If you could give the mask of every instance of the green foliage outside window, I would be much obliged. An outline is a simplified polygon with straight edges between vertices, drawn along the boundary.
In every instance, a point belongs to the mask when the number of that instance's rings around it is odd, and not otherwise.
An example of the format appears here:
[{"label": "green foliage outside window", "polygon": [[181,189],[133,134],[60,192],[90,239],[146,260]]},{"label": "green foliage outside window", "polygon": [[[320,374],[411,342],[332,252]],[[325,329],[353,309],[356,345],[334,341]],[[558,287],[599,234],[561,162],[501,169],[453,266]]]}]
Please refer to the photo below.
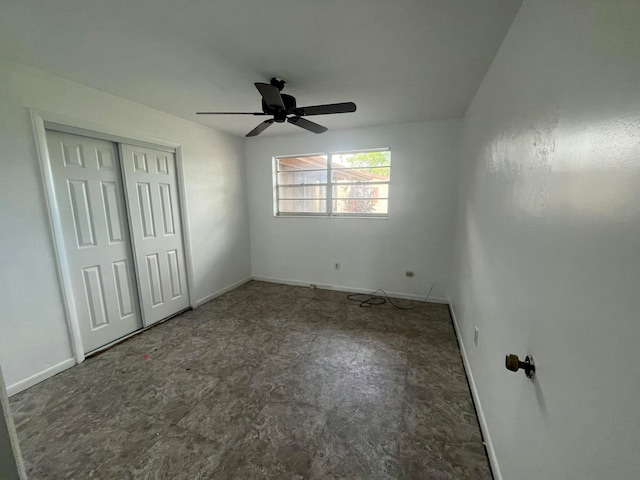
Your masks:
[{"label": "green foliage outside window", "polygon": [[390,151],[376,151],[372,152],[363,152],[357,153],[344,157],[343,161],[351,167],[383,167],[381,168],[375,168],[371,169],[372,173],[385,176],[389,174],[388,166],[390,165]]}]

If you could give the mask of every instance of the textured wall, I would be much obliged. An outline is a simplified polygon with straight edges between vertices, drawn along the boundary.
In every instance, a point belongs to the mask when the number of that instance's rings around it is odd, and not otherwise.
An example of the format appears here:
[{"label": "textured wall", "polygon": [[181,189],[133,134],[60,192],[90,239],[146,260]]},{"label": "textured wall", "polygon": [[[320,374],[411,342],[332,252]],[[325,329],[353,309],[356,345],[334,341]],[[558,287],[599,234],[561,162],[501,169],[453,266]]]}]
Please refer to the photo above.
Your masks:
[{"label": "textured wall", "polygon": [[[640,53],[640,9],[637,1],[526,0],[469,110],[464,123],[463,172],[456,252],[454,306],[503,479],[631,479],[640,477],[640,413],[640,365],[636,360],[640,334]],[[534,354],[539,371],[535,382],[504,370],[505,353]],[[475,325],[480,331],[478,347],[472,343]]]}]

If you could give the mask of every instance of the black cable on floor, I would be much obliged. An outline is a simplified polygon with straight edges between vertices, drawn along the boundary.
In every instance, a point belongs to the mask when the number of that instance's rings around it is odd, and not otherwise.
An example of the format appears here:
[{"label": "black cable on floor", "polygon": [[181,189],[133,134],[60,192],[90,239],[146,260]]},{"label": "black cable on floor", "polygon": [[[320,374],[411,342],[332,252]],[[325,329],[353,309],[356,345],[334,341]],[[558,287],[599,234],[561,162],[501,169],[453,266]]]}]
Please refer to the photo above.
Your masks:
[{"label": "black cable on floor", "polygon": [[[379,289],[371,294],[351,294],[347,295],[347,298],[352,301],[360,302],[359,307],[370,307],[378,305],[383,305],[388,301],[391,305],[397,309],[402,310],[410,310],[415,307],[402,307],[397,305],[389,298],[384,290]],[[378,292],[382,292],[382,295],[377,295]]]}]

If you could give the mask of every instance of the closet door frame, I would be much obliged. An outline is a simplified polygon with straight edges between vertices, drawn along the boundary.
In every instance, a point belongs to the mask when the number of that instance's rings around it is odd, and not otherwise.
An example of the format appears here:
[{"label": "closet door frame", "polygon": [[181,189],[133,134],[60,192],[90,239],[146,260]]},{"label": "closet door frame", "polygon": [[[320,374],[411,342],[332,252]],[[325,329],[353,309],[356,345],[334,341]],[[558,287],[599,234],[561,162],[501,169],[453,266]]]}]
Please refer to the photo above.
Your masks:
[{"label": "closet door frame", "polygon": [[[33,128],[36,147],[40,163],[42,179],[49,218],[58,275],[58,280],[70,342],[74,358],[77,364],[82,363],[85,357],[80,331],[80,324],[73,297],[72,283],[67,261],[67,254],[65,250],[62,224],[60,220],[60,212],[56,198],[52,171],[45,130],[52,130],[114,142],[157,149],[173,153],[175,157],[177,178],[179,206],[182,228],[182,236],[187,276],[188,297],[190,306],[195,308],[193,265],[191,247],[189,221],[186,210],[186,200],[184,184],[184,174],[181,144],[175,142],[153,137],[127,129],[103,125],[54,113],[29,108]],[[106,348],[113,344],[139,332],[138,331],[104,346]]]}]

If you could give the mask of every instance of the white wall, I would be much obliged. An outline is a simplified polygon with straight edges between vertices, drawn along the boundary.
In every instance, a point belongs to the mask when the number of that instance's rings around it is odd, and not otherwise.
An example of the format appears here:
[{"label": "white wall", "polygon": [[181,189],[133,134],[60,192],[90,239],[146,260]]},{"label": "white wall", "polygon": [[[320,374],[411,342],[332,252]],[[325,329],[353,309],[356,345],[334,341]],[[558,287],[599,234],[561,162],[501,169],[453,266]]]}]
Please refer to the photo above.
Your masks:
[{"label": "white wall", "polygon": [[[250,139],[246,140],[246,153],[251,229],[252,272],[256,277],[333,286],[343,288],[373,290],[381,288],[387,291],[424,298],[434,281],[433,297],[448,297],[455,210],[457,165],[460,121],[445,121],[336,131],[330,131],[321,135],[305,134]],[[274,218],[273,213],[272,156],[377,148],[390,146],[392,158],[389,215],[389,219],[318,218]],[[334,261],[341,262],[341,270],[334,271]],[[405,270],[415,271],[412,279],[405,276]]]},{"label": "white wall", "polygon": [[250,276],[249,232],[243,145],[241,140],[213,130],[51,75],[0,59],[0,202],[0,240],[2,247],[0,278],[0,300],[3,308],[0,317],[0,359],[10,391],[12,385],[59,365],[72,358],[57,275],[52,237],[28,107],[180,143],[183,148],[187,216],[190,224],[196,301]]},{"label": "white wall", "polygon": [[[640,9],[637,1],[529,0],[524,4],[470,108],[464,122],[463,179],[455,257],[456,292],[453,304],[503,479],[640,479],[640,364],[637,353],[640,337],[640,74]],[[504,369],[504,354],[534,354],[538,376],[534,382]],[[473,345],[474,324],[480,328],[479,347]]]}]

